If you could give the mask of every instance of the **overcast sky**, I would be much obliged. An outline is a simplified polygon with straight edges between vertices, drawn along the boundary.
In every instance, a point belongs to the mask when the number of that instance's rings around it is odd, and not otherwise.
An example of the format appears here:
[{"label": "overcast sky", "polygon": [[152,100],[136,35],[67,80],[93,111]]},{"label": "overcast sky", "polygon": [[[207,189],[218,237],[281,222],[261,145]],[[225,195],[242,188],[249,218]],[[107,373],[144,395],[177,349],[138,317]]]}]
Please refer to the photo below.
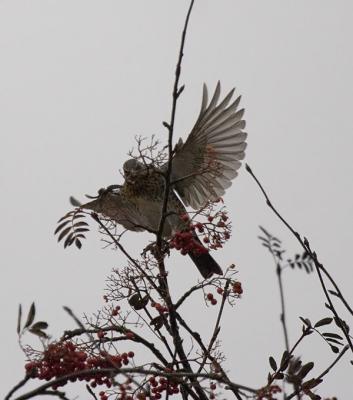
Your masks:
[{"label": "overcast sky", "polygon": [[[169,118],[174,69],[181,30],[188,2],[183,0],[118,1],[64,0],[0,0],[0,174],[2,194],[1,246],[2,274],[0,295],[2,308],[0,391],[2,395],[23,376],[23,355],[18,347],[15,331],[18,302],[28,309],[32,300],[36,302],[40,319],[48,320],[53,336],[74,325],[60,307],[67,304],[79,315],[93,313],[101,306],[106,277],[112,268],[125,265],[120,255],[110,250],[103,250],[94,228],[82,250],[64,249],[56,243],[53,233],[57,219],[70,209],[68,197],[72,194],[81,199],[85,193],[93,194],[101,187],[122,181],[119,171],[137,134],[167,137],[161,122]],[[187,136],[199,111],[203,81],[213,88],[219,78],[225,92],[235,86],[245,108],[249,141],[246,160],[264,184],[274,203],[289,221],[306,236],[351,303],[353,275],[351,263],[352,230],[353,32],[352,24],[353,4],[351,0],[242,1],[232,0],[197,0],[190,23],[181,80],[186,86],[177,111],[176,138]],[[227,311],[220,336],[227,359],[226,366],[233,380],[256,388],[266,383],[269,354],[279,358],[284,346],[279,317],[279,296],[273,261],[257,239],[259,223],[283,239],[291,255],[300,249],[296,242],[266,206],[261,193],[243,168],[224,198],[234,224],[232,240],[215,257],[223,267],[235,262],[244,288],[244,296],[234,309]],[[284,275],[291,343],[299,336],[301,327],[298,315],[315,320],[328,316],[317,276],[288,270]],[[351,398],[353,391],[351,358],[345,357],[320,387],[318,393],[325,397]],[[173,254],[169,262],[174,293],[180,293],[198,280],[198,274],[190,261]],[[312,335],[298,352],[307,361],[315,361],[315,373],[321,373],[335,357],[319,337]],[[204,312],[202,300],[185,310],[185,317],[208,337],[214,312]],[[148,242],[149,235],[132,233],[125,237],[125,245],[134,254]]]}]

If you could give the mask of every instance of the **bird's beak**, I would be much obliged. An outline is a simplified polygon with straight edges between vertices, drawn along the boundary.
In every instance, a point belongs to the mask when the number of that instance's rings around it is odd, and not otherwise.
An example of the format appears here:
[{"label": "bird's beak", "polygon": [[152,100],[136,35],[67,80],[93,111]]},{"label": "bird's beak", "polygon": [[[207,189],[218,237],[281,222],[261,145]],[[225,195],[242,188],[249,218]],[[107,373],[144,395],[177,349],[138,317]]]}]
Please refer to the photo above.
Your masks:
[{"label": "bird's beak", "polygon": [[92,201],[91,201],[80,206],[81,208],[91,210],[95,212],[100,213],[102,212],[102,205],[100,199],[96,199]]}]

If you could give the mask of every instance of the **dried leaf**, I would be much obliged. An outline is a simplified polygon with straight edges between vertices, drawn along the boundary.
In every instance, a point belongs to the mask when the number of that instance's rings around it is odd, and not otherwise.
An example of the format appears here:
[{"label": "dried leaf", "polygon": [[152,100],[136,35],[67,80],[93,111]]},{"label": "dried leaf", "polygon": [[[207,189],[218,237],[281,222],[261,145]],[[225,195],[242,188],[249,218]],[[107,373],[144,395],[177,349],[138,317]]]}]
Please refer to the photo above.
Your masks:
[{"label": "dried leaf", "polygon": [[268,239],[261,236],[258,236],[258,240],[259,239],[267,243],[269,243],[269,240]]},{"label": "dried leaf", "polygon": [[306,363],[308,364],[303,365],[298,374],[298,376],[302,379],[306,378],[305,377],[311,370],[314,366],[314,363],[312,362]]},{"label": "dried leaf", "polygon": [[70,211],[57,221],[57,223],[59,223],[64,220],[68,218],[73,215],[75,211]]},{"label": "dried leaf", "polygon": [[266,230],[264,230],[266,229],[261,226],[259,226],[260,230],[270,239],[272,238],[272,235],[267,232]]},{"label": "dried leaf", "polygon": [[17,334],[20,334],[21,330],[21,326],[22,314],[22,307],[20,303],[19,305],[18,311],[17,328]]},{"label": "dried leaf", "polygon": [[331,349],[335,354],[339,353],[339,348],[335,346],[331,345],[330,344]]},{"label": "dried leaf", "polygon": [[333,320],[333,318],[329,317],[325,317],[327,318],[324,318],[318,321],[314,326],[315,328],[326,325],[330,324]]},{"label": "dried leaf", "polygon": [[280,380],[284,379],[284,374],[281,372],[277,372],[275,375],[275,379]]},{"label": "dried leaf", "polygon": [[78,234],[74,237],[79,238],[87,239],[86,238],[86,236],[82,234]]},{"label": "dried leaf", "polygon": [[281,362],[280,365],[280,370],[282,371],[286,370],[289,364],[290,360],[293,356],[291,356],[287,350],[285,350],[282,356]]},{"label": "dried leaf", "polygon": [[71,221],[69,220],[67,220],[65,221],[58,226],[54,232],[54,236],[55,235]]},{"label": "dried leaf", "polygon": [[68,247],[66,246],[71,246],[71,245],[75,239],[75,236],[74,232],[70,232],[64,242],[64,248]]},{"label": "dried leaf", "polygon": [[88,226],[88,223],[84,221],[78,221],[80,222],[76,222],[74,225],[74,227],[84,226]]},{"label": "dried leaf", "polygon": [[36,311],[34,301],[31,305],[29,312],[27,316],[27,319],[24,328],[27,328],[33,323],[35,316]]},{"label": "dried leaf", "polygon": [[307,318],[304,319],[303,317],[299,317],[300,319],[306,326],[311,328],[312,326],[311,321]]},{"label": "dried leaf", "polygon": [[75,233],[78,232],[86,232],[90,230],[87,228],[78,228],[76,229],[75,227]]},{"label": "dried leaf", "polygon": [[341,346],[344,344],[339,341],[335,339],[330,338],[326,338],[326,339],[328,342],[337,344]]},{"label": "dried leaf", "polygon": [[44,332],[38,329],[38,330],[31,328],[30,327],[29,332],[30,332],[35,335],[43,338],[48,338],[48,335]]},{"label": "dried leaf", "polygon": [[269,358],[269,362],[272,369],[275,371],[277,370],[277,364],[275,360],[271,355]]},{"label": "dried leaf", "polygon": [[136,293],[128,299],[129,303],[135,310],[140,310],[144,308],[148,303],[149,299],[149,296],[147,295],[146,294],[143,298],[139,293]]},{"label": "dried leaf", "polygon": [[76,237],[75,242],[76,247],[79,249],[81,249],[82,245],[81,241]]},{"label": "dried leaf", "polygon": [[156,317],[151,320],[150,325],[152,325],[153,326],[155,330],[157,330],[161,329],[164,323],[164,319],[162,315]]},{"label": "dried leaf", "polygon": [[43,330],[48,328],[48,323],[44,321],[39,321],[37,322],[31,326],[31,330]]},{"label": "dried leaf", "polygon": [[80,202],[75,198],[72,196],[70,196],[69,199],[71,205],[75,207],[80,207],[82,205],[81,202]]},{"label": "dried leaf", "polygon": [[321,383],[322,383],[323,379],[313,378],[307,381],[302,384],[303,389],[307,389],[305,390],[311,389],[315,387]]},{"label": "dried leaf", "polygon": [[333,333],[326,332],[321,334],[326,338],[332,338],[336,339],[343,340],[343,337],[337,334]]},{"label": "dried leaf", "polygon": [[58,238],[58,242],[59,242],[70,232],[71,228],[71,226],[66,228],[61,232],[61,233]]}]

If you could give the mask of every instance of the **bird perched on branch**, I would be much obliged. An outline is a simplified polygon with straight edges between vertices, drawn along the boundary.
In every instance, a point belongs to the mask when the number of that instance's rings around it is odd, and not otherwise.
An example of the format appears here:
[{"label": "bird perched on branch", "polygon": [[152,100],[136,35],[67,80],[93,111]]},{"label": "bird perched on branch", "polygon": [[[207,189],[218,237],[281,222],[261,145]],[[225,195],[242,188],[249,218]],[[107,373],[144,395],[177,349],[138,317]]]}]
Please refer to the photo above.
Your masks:
[{"label": "bird perched on branch", "polygon": [[[221,102],[220,97],[221,88],[219,81],[210,102],[208,98],[208,91],[205,84],[203,88],[202,104],[198,118],[185,143],[180,139],[174,149],[173,154],[166,217],[162,232],[163,238],[169,238],[178,231],[182,231],[185,227],[186,221],[179,217],[185,214],[187,205],[197,210],[205,206],[206,202],[218,200],[230,185],[232,180],[236,177],[245,153],[247,135],[243,130],[246,124],[243,119],[244,109],[238,110],[240,96],[231,102],[234,92],[233,88]],[[168,162],[160,167],[149,165],[137,159],[129,159],[124,163],[123,168],[125,183],[121,186],[114,186],[100,192],[98,198],[80,207],[100,213],[122,225],[128,230],[137,231],[149,230],[157,233],[161,220],[166,181],[165,177],[168,167]],[[190,256],[204,278],[208,278],[214,274],[222,274],[221,268],[207,250],[198,253],[190,252]],[[195,232],[193,240],[203,247]]]}]

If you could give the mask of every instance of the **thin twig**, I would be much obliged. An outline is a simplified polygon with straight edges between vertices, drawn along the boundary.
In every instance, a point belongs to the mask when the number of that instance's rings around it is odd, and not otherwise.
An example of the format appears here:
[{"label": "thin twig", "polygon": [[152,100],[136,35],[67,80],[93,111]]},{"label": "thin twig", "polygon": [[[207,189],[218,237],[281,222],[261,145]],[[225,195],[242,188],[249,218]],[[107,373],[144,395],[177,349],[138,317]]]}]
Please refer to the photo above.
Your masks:
[{"label": "thin twig", "polygon": [[[213,380],[227,385],[231,388],[241,389],[256,393],[256,391],[254,390],[227,380],[220,374],[214,373],[201,373],[179,372],[169,372],[153,370],[138,367],[132,368],[115,368],[101,368],[96,370],[99,374],[112,376],[119,375],[138,374],[146,376],[157,376],[177,380],[181,380],[186,378],[193,379],[198,379],[196,378]],[[54,385],[59,385],[71,379],[79,377],[91,376],[93,371],[91,368],[87,370],[83,370],[77,371],[61,376],[34,389],[14,399],[17,400],[26,400],[41,394],[48,389],[49,389]]]},{"label": "thin twig", "polygon": [[286,322],[285,304],[284,295],[283,285],[282,276],[282,268],[279,262],[277,262],[276,273],[277,275],[280,292],[281,308],[281,312],[280,319],[282,324],[284,337],[285,341],[285,347],[288,352],[289,350],[289,340],[287,327]]},{"label": "thin twig", "polygon": [[203,359],[197,372],[201,372],[209,355],[212,351],[213,346],[217,339],[218,335],[220,331],[220,323],[221,319],[224,309],[225,302],[227,298],[228,294],[228,289],[230,284],[230,280],[229,278],[226,282],[223,293],[222,297],[221,306],[220,306],[216,322],[212,336],[207,349],[205,353],[204,354]]},{"label": "thin twig", "polygon": [[[283,223],[297,239],[303,248],[309,255],[313,261],[319,278],[322,289],[329,304],[329,308],[336,318],[340,321],[341,319],[338,314],[333,304],[330,296],[323,280],[322,273],[323,268],[322,264],[318,261],[316,253],[311,250],[308,240],[306,238],[302,239],[300,234],[296,231],[294,229],[282,216],[273,205],[269,197],[264,189],[262,185],[251,169],[247,163],[246,166],[246,170],[252,177],[255,181],[262,192],[266,200],[267,204],[275,214]],[[351,350],[353,353],[353,344],[349,335],[344,326],[339,326],[345,336]]]},{"label": "thin twig", "polygon": [[[65,306],[63,306],[63,308],[76,323],[81,329],[85,329],[85,327],[83,323],[80,320],[73,312],[69,307]],[[90,333],[86,332],[85,332],[90,340],[94,340],[94,338]]]},{"label": "thin twig", "polygon": [[30,375],[26,375],[22,380],[15,385],[5,397],[4,400],[9,400],[14,393],[26,384],[31,377]]},{"label": "thin twig", "polygon": [[69,331],[65,331],[62,340],[66,340],[84,334],[89,334],[98,333],[99,331],[108,332],[117,332],[125,335],[128,331],[133,333],[133,338],[129,338],[129,340],[143,345],[151,351],[156,357],[160,361],[166,366],[168,365],[168,362],[159,350],[155,346],[154,344],[148,341],[133,331],[122,326],[114,325],[104,327],[100,327],[96,329],[86,329],[86,328]]},{"label": "thin twig", "polygon": [[[331,370],[338,362],[343,356],[349,348],[349,347],[350,346],[346,345],[332,363],[316,378],[314,379],[316,380],[320,380],[327,374],[331,371]],[[300,391],[297,390],[285,397],[285,400],[289,400],[300,394]]]}]

